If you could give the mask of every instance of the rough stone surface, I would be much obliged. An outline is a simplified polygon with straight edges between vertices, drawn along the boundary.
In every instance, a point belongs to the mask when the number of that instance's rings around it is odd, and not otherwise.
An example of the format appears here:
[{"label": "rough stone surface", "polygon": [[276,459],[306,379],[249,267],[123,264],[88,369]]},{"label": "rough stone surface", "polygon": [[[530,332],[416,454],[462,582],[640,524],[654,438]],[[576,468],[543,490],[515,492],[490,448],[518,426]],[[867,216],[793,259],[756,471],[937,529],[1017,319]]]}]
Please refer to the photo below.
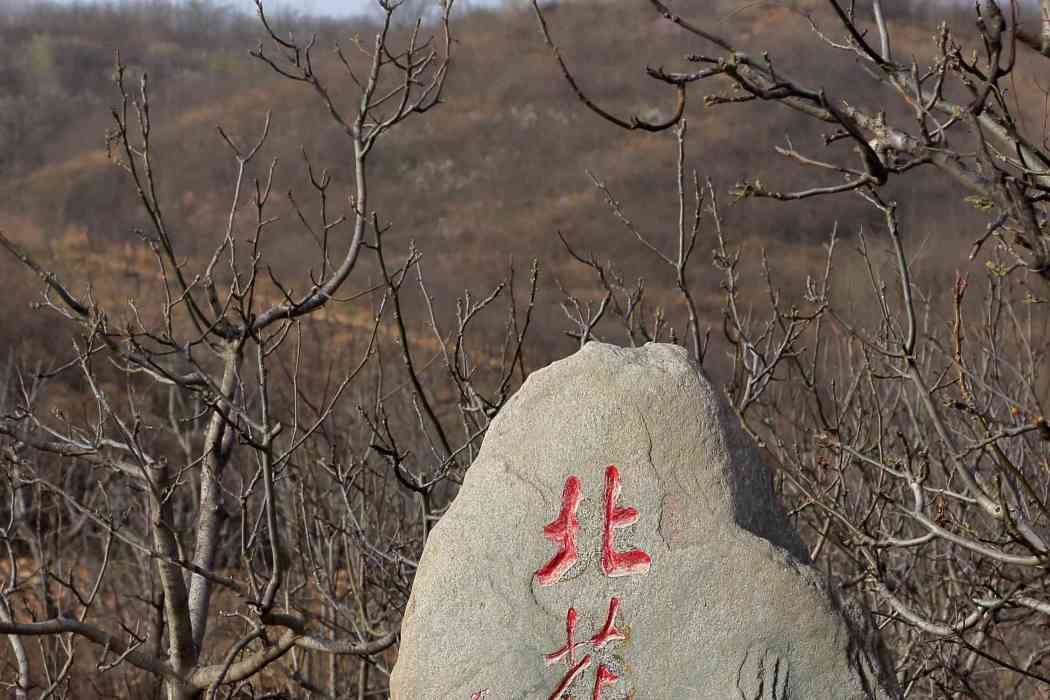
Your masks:
[{"label": "rough stone surface", "polygon": [[[655,344],[631,350],[593,342],[574,355],[533,374],[495,420],[455,502],[431,534],[420,563],[403,625],[399,658],[391,679],[393,700],[509,700],[566,697],[607,700],[643,699],[846,700],[901,697],[890,664],[864,610],[837,600],[807,561],[807,551],[771,491],[771,474],[714,389],[678,346]],[[574,531],[578,557],[565,571],[550,565],[566,541],[553,524],[571,509],[573,475],[579,486],[575,531],[567,517],[565,532]],[[608,529],[626,570],[603,566],[603,535]],[[566,646],[570,607],[576,614],[573,651],[548,665],[546,656]],[[594,642],[617,599],[608,643]],[[615,465],[622,492],[609,500],[610,465]],[[579,664],[579,671],[564,692],[557,689]]]}]

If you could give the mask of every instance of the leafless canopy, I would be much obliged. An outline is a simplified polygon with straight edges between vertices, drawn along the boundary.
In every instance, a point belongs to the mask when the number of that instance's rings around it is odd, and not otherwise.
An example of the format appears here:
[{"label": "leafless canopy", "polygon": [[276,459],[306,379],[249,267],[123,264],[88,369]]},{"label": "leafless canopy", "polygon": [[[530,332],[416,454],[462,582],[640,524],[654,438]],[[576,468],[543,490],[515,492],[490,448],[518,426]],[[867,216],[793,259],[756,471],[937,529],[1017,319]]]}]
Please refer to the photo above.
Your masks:
[{"label": "leafless canopy", "polygon": [[[152,682],[167,698],[238,697],[266,688],[363,699],[383,691],[414,569],[427,531],[444,510],[490,421],[525,373],[522,353],[536,286],[535,265],[518,301],[513,276],[481,299],[463,298],[454,327],[445,328],[430,303],[418,249],[395,254],[384,244],[391,228],[369,201],[370,156],[400,123],[420,119],[441,103],[453,49],[450,0],[433,21],[396,22],[402,2],[381,0],[382,20],[375,35],[321,58],[315,43],[282,34],[259,2],[256,7],[265,38],[252,55],[319,102],[345,136],[352,180],[340,184],[306,158],[308,201],[274,195],[281,170],[263,155],[275,126],[267,113],[256,135],[246,138],[219,127],[214,140],[234,165],[225,226],[207,257],[188,256],[184,242],[210,233],[172,230],[161,188],[163,155],[155,153],[153,132],[164,115],[154,111],[147,74],[134,76],[117,55],[115,82],[119,100],[107,138],[111,160],[129,179],[150,227],[138,234],[154,265],[153,287],[140,298],[106,299],[75,291],[78,281],[61,278],[1,231],[0,243],[44,282],[41,307],[78,331],[68,359],[25,369],[10,367],[1,418],[0,536],[7,558],[0,594],[0,626],[17,658],[16,697],[77,696],[74,670],[93,660],[101,679],[135,667],[116,694],[141,696]],[[505,300],[508,315],[502,349],[477,358],[469,343],[475,321]],[[271,239],[296,235],[316,251],[316,263],[290,277],[267,253]],[[83,382],[91,404],[55,410],[63,382]],[[406,315],[406,298],[422,299],[431,312],[419,318]],[[426,363],[412,354],[431,347]]]}]

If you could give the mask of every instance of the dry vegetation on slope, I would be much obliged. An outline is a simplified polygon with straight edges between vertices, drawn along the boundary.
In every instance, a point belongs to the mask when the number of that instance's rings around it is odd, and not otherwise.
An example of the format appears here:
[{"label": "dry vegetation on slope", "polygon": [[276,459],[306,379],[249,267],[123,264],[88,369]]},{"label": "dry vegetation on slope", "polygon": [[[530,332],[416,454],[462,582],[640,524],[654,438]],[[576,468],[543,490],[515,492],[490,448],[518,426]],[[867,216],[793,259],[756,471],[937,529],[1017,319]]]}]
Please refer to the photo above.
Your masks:
[{"label": "dry vegetation on slope", "polygon": [[[216,154],[223,145],[213,126],[250,134],[272,108],[275,137],[262,155],[280,157],[277,191],[304,194],[302,149],[343,188],[348,160],[338,131],[320,106],[246,55],[259,39],[254,21],[201,2],[181,11],[149,3],[106,9],[46,7],[3,20],[3,93],[0,97],[0,213],[15,237],[35,246],[57,246],[74,238],[104,259],[114,244],[121,250],[145,224],[130,190],[106,159],[103,138],[115,98],[109,79],[115,47],[134,70],[148,71],[156,103],[156,147],[162,194],[186,254],[204,254],[223,221],[233,165]],[[416,239],[427,258],[437,299],[454,298],[464,286],[479,290],[502,277],[509,255],[523,261],[537,255],[547,273],[543,334],[552,344],[545,357],[563,353],[568,346],[555,340],[562,320],[551,281],[554,274],[571,286],[578,273],[554,235],[559,229],[577,246],[622,262],[625,277],[647,276],[656,284],[654,261],[638,255],[634,242],[621,235],[585,170],[604,180],[641,228],[670,241],[673,140],[666,134],[626,134],[593,119],[572,97],[538,36],[534,17],[525,9],[473,11],[459,22],[456,65],[446,95],[447,106],[422,123],[404,125],[376,163],[383,175],[374,186],[374,200],[400,246]],[[670,113],[674,97],[644,76],[643,65],[675,66],[692,47],[642,3],[563,3],[553,16],[569,62],[597,101],[621,112]],[[802,173],[772,153],[787,138],[805,139],[798,114],[745,105],[705,111],[696,96],[689,113],[694,163],[723,192],[745,177],[788,188]],[[716,26],[769,53],[788,74],[819,75],[826,88],[864,105],[878,100],[838,55],[816,43],[801,10],[822,10],[817,2],[743,6],[726,0],[711,7]],[[810,261],[836,222],[874,222],[862,204],[845,198],[786,207],[751,201],[725,211],[738,241],[769,248],[785,273]],[[945,184],[918,171],[896,186],[919,196],[900,214],[918,239],[932,243],[974,236],[967,225],[972,214]],[[336,37],[371,33],[367,23],[323,23],[282,17],[300,35],[319,30],[318,46],[332,46]],[[931,25],[904,13],[893,20],[904,52],[928,55]],[[288,271],[299,267],[304,236],[291,228],[270,244]],[[1033,84],[1015,87],[1033,121],[1040,119],[1043,96]],[[718,283],[713,279],[703,285],[706,316],[718,319]],[[960,259],[939,259],[930,273],[944,280]],[[101,286],[111,271],[85,269]],[[322,68],[334,75],[335,58],[325,51]],[[800,149],[819,145],[795,140]]]}]

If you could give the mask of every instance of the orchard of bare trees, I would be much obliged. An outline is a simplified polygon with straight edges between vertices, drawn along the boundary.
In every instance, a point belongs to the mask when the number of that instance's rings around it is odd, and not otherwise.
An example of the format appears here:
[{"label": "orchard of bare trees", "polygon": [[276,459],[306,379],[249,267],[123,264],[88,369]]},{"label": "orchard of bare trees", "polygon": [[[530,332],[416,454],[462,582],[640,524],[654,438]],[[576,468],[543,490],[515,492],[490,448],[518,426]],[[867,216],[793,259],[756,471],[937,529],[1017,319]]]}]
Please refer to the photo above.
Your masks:
[{"label": "orchard of bare trees", "polygon": [[[0,70],[0,240],[9,288],[0,368],[0,681],[16,698],[384,698],[416,565],[429,532],[453,499],[493,417],[532,371],[591,340],[680,342],[723,390],[775,473],[777,486],[814,559],[839,589],[866,600],[895,659],[906,698],[1050,698],[1050,1],[979,0],[973,7],[891,8],[880,0],[800,0],[759,6],[657,0],[460,9],[377,0],[376,13],[356,24],[271,15],[260,0],[251,22],[201,4],[185,9],[225,40],[254,36],[235,50],[181,49],[187,42],[177,9],[126,8],[133,21],[158,34],[142,57],[109,44],[107,111],[72,77],[64,54],[84,46],[58,30],[64,9],[8,16],[0,29],[29,35]],[[66,159],[75,140],[57,127],[38,139],[29,122],[74,103],[106,120],[91,151]],[[643,63],[587,26],[630,27]],[[556,151],[580,153],[551,171]],[[156,80],[195,86],[180,96]],[[102,9],[82,26],[109,27]]]}]

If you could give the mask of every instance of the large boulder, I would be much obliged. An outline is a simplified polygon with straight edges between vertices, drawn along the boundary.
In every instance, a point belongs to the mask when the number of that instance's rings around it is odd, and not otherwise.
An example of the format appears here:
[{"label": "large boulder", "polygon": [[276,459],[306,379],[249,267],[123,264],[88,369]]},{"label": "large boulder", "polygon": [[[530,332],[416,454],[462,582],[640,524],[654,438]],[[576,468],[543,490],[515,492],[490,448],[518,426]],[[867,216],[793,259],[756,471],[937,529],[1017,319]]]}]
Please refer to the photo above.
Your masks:
[{"label": "large boulder", "polygon": [[577,353],[531,375],[493,423],[455,501],[431,534],[420,562],[404,621],[398,661],[390,681],[393,700],[508,700],[569,697],[605,700],[651,699],[846,700],[901,697],[891,665],[864,609],[838,598],[808,563],[807,551],[772,492],[771,474],[713,387],[680,347],[656,343],[632,350],[592,342]]}]

